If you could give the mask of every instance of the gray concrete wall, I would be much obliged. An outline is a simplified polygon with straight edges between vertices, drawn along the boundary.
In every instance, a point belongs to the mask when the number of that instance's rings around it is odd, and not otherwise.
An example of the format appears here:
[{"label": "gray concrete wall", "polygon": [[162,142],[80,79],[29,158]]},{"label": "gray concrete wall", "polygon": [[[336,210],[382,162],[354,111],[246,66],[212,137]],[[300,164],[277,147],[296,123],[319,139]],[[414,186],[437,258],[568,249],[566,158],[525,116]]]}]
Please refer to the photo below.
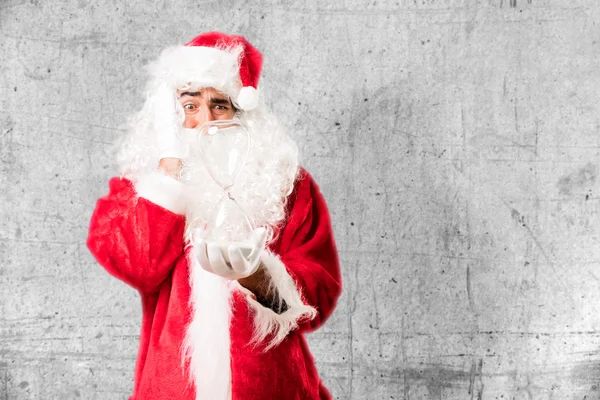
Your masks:
[{"label": "gray concrete wall", "polygon": [[180,43],[207,29],[245,34],[266,56],[262,85],[267,101],[300,144],[303,162],[317,179],[329,203],[343,265],[344,293],[336,312],[325,327],[309,339],[322,376],[337,399],[600,399],[600,189],[598,180],[600,79],[600,4],[594,0],[426,0],[307,2],[80,1],[0,0],[0,399],[124,399],[131,391],[141,307],[136,292],[108,275],[92,258],[84,245],[89,219],[96,199],[107,191],[107,179],[116,173],[114,142],[121,134],[125,118],[141,106],[145,66],[164,46]]}]

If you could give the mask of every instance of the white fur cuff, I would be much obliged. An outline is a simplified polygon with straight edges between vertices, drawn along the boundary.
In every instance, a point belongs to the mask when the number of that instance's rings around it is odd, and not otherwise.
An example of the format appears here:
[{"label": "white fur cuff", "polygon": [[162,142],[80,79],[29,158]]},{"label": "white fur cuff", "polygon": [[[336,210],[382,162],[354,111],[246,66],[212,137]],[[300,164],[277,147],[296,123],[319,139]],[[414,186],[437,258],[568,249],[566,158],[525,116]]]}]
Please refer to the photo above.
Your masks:
[{"label": "white fur cuff", "polygon": [[287,308],[285,312],[278,314],[269,308],[265,307],[251,297],[247,296],[248,302],[254,313],[254,329],[253,342],[257,343],[261,342],[272,334],[272,336],[265,350],[277,345],[283,341],[289,332],[298,327],[298,323],[304,319],[311,320],[316,316],[317,312],[313,307],[305,304],[302,300],[301,294],[294,281],[287,271],[286,267],[278,256],[264,249],[261,255],[261,260],[267,269],[271,278],[271,285],[277,291],[279,298],[286,302]]},{"label": "white fur cuff", "polygon": [[136,184],[135,189],[138,195],[164,208],[177,214],[184,215],[186,207],[184,195],[184,184],[175,179],[158,172],[143,176]]}]

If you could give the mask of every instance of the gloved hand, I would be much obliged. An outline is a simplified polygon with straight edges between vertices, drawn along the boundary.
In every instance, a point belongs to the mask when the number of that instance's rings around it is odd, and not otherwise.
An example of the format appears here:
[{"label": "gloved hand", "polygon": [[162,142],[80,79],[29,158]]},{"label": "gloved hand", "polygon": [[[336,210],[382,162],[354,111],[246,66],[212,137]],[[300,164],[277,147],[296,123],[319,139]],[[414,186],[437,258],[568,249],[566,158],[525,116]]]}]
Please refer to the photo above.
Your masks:
[{"label": "gloved hand", "polygon": [[252,233],[252,237],[250,242],[219,243],[200,238],[195,239],[195,248],[196,256],[202,268],[207,271],[232,280],[236,280],[248,277],[256,272],[260,265],[260,255],[266,243],[266,230],[263,228],[257,228]]},{"label": "gloved hand", "polygon": [[181,142],[176,133],[182,127],[185,116],[184,110],[176,97],[175,91],[166,84],[161,84],[154,94],[152,101],[153,122],[157,135],[157,144],[159,152],[159,160],[166,158],[171,158],[180,159],[184,156]]}]

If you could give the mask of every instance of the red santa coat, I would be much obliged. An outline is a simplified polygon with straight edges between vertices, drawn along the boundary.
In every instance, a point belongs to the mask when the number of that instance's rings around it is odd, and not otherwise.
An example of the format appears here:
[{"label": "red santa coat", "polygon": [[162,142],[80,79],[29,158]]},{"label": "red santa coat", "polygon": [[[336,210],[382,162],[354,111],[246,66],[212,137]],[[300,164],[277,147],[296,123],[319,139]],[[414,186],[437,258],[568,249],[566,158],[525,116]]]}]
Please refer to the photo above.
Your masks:
[{"label": "red santa coat", "polygon": [[[303,334],[319,328],[331,314],[341,291],[341,278],[337,253],[325,200],[313,178],[302,168],[286,206],[286,220],[275,240],[268,246],[274,260],[293,287],[302,304],[295,306],[293,298],[284,298],[290,307],[279,316],[258,303],[242,290],[233,290],[231,294],[230,341],[230,396],[232,400],[331,399],[319,377]],[[123,178],[112,178],[109,184],[110,193],[99,199],[92,217],[87,245],[100,264],[111,274],[138,290],[141,296],[143,314],[133,394],[130,400],[199,400],[189,378],[189,364],[181,364],[181,348],[190,319],[190,258],[186,256],[184,238],[185,217],[159,205],[140,194],[132,182]],[[265,342],[250,346],[256,316],[269,312],[276,324],[283,320],[286,324],[285,337],[278,345],[266,350]],[[313,307],[316,312],[309,318],[298,309]]]}]

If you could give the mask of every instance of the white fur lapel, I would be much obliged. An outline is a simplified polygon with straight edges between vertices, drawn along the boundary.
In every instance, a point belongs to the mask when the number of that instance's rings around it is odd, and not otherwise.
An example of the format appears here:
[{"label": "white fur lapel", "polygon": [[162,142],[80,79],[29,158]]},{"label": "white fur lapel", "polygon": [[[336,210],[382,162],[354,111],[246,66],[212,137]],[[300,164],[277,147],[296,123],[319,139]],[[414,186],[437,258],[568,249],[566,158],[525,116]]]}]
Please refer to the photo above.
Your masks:
[{"label": "white fur lapel", "polygon": [[191,290],[190,301],[192,319],[188,326],[185,338],[182,347],[182,362],[190,359],[190,380],[194,382],[196,390],[196,399],[231,400],[230,336],[231,307],[230,303],[231,289],[230,281],[205,271],[198,263],[192,249],[189,254],[190,273],[189,277]]}]

